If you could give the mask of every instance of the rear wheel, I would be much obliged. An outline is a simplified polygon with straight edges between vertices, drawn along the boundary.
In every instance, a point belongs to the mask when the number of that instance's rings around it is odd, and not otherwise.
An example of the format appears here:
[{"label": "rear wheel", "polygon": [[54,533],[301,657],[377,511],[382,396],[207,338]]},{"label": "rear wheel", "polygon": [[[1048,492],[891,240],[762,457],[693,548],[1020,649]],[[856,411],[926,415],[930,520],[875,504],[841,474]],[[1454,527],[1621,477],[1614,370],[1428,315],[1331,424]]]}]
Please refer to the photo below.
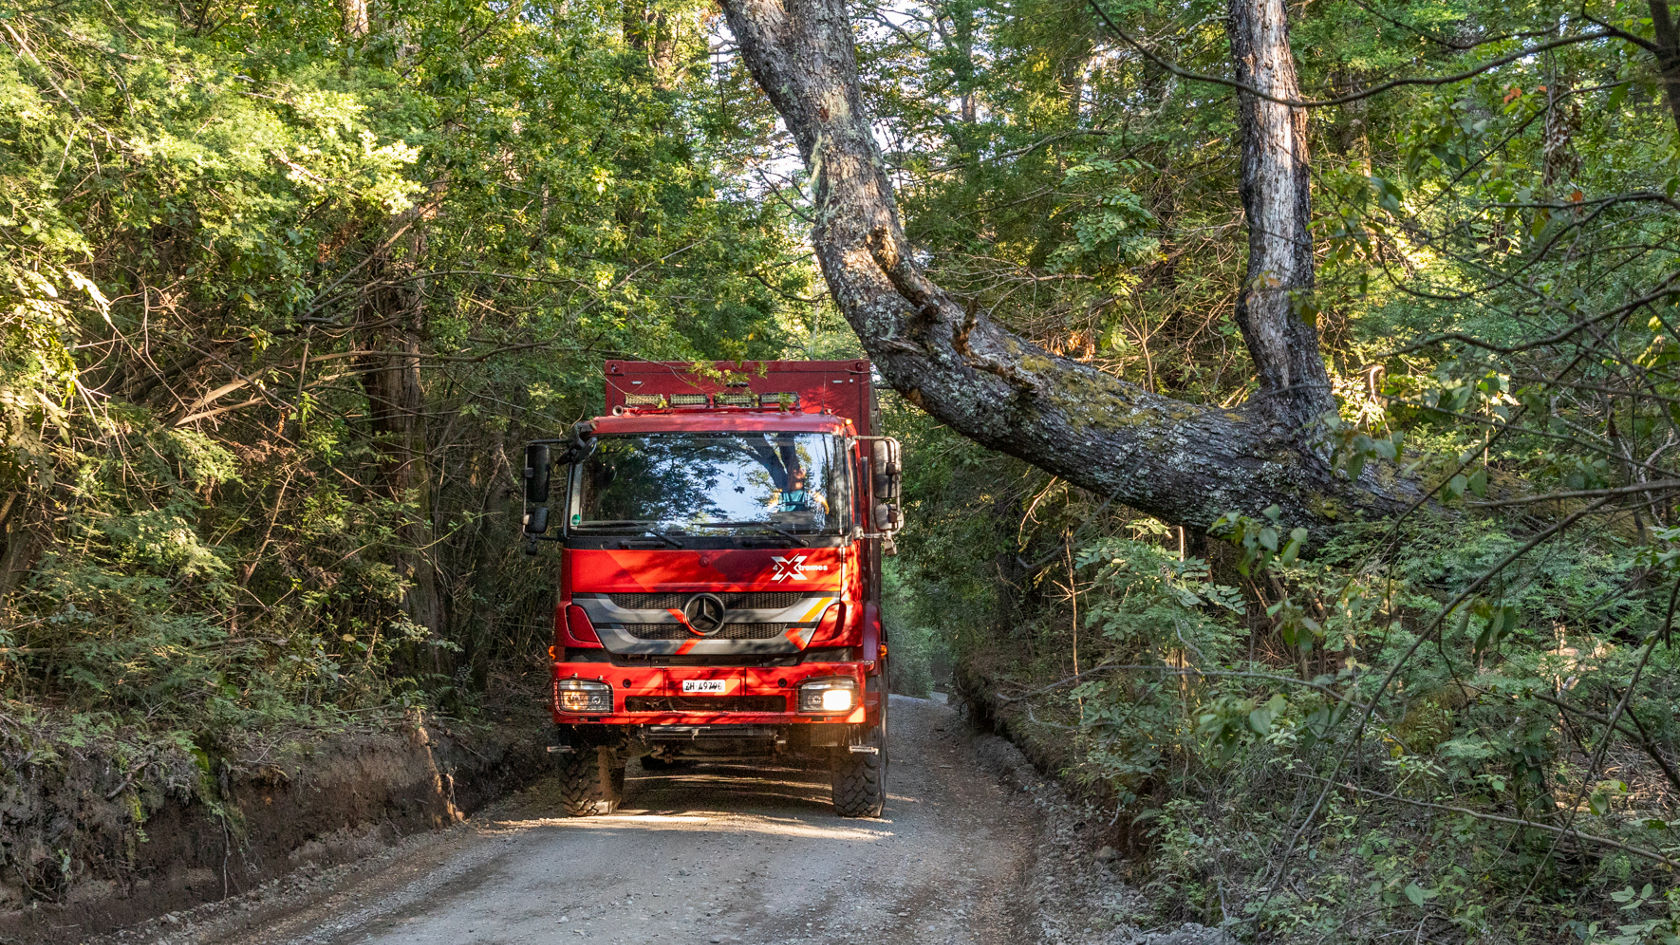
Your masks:
[{"label": "rear wheel", "polygon": [[587,816],[612,812],[621,801],[624,779],[624,766],[616,760],[616,752],[606,747],[578,746],[567,752],[560,753],[558,764],[562,809],[570,816]]},{"label": "rear wheel", "polygon": [[844,817],[879,817],[884,809],[887,762],[884,727],[878,726],[869,730],[857,747],[872,750],[854,751],[851,746],[842,747],[831,763],[832,801],[837,814]]}]

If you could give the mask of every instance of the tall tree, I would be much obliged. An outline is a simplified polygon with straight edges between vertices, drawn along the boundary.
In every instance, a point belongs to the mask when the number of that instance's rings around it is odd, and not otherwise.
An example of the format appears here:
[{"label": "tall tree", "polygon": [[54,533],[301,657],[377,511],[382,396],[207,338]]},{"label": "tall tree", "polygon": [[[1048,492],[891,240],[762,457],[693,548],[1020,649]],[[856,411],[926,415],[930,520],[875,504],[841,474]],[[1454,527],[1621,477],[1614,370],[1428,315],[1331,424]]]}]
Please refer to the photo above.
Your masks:
[{"label": "tall tree", "polygon": [[1053,354],[1002,327],[974,301],[959,299],[929,279],[904,234],[868,115],[862,107],[852,32],[843,0],[724,0],[725,12],[748,68],[791,130],[810,174],[817,215],[811,239],[837,304],[891,384],[928,412],[975,440],[1169,521],[1203,529],[1234,509],[1251,515],[1275,505],[1289,522],[1310,524],[1363,511],[1388,515],[1410,504],[1413,486],[1370,464],[1352,481],[1334,469],[1316,427],[1319,416],[1334,406],[1314,327],[1297,313],[1313,282],[1307,196],[1308,167],[1303,113],[1270,100],[1298,95],[1282,0],[1233,0],[1230,33],[1240,81],[1262,94],[1242,97],[1243,192],[1252,236],[1248,278],[1238,318],[1259,378],[1259,394],[1238,410],[1212,408],[1161,396],[1086,365]]},{"label": "tall tree", "polygon": [[436,186],[430,198],[399,215],[391,233],[373,252],[375,282],[366,287],[356,313],[358,364],[369,407],[369,426],[379,445],[378,475],[391,499],[402,508],[393,560],[404,582],[403,607],[411,621],[435,635],[443,629],[443,606],[433,548],[432,467],[422,377],[425,313],[424,279],[416,264],[425,252],[425,225],[435,213],[444,188]]},{"label": "tall tree", "polygon": [[1288,37],[1284,0],[1230,0],[1226,24],[1238,82],[1252,90],[1238,92],[1238,124],[1242,140],[1241,194],[1249,231],[1247,271],[1234,314],[1260,376],[1259,406],[1301,429],[1335,408],[1329,378],[1320,353],[1315,323],[1300,314],[1300,303],[1314,287],[1314,262],[1310,223],[1310,166],[1306,110],[1279,102],[1302,100]]}]

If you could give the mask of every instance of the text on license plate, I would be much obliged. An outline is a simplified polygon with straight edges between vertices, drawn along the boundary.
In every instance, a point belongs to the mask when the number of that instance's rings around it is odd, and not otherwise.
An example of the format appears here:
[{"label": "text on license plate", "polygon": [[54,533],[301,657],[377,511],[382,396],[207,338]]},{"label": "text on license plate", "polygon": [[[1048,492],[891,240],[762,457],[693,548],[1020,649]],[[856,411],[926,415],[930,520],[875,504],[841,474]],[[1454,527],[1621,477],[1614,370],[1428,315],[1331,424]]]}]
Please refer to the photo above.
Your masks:
[{"label": "text on license plate", "polygon": [[691,679],[682,681],[682,693],[722,694],[726,692],[727,680],[719,679]]}]

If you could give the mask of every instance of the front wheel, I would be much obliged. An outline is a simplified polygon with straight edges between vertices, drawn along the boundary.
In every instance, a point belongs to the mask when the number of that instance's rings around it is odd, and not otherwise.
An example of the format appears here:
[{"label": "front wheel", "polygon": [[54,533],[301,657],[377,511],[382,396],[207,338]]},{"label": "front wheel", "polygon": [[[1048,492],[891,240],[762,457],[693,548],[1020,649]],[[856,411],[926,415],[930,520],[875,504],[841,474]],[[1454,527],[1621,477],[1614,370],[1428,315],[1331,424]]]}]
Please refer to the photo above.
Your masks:
[{"label": "front wheel", "polygon": [[859,747],[874,750],[868,751],[852,751],[850,746],[842,747],[831,763],[832,800],[836,813],[843,817],[879,817],[883,811],[886,794],[887,755],[883,728],[878,726],[869,731]]},{"label": "front wheel", "polygon": [[611,813],[618,805],[622,797],[624,766],[616,760],[616,752],[606,747],[579,746],[568,752],[559,753],[558,766],[562,809],[570,816],[586,816]]}]

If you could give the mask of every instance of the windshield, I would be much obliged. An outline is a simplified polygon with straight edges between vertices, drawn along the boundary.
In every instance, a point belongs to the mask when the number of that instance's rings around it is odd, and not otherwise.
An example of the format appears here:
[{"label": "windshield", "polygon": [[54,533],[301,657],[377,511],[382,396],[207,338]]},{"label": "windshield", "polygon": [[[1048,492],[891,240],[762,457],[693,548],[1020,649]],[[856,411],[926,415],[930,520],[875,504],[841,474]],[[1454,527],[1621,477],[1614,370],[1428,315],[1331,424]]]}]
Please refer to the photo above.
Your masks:
[{"label": "windshield", "polygon": [[570,521],[572,529],[586,531],[711,535],[735,533],[834,534],[842,529],[846,506],[846,468],[843,441],[835,436],[813,433],[714,433],[708,432],[601,436],[594,451],[581,465]]}]

